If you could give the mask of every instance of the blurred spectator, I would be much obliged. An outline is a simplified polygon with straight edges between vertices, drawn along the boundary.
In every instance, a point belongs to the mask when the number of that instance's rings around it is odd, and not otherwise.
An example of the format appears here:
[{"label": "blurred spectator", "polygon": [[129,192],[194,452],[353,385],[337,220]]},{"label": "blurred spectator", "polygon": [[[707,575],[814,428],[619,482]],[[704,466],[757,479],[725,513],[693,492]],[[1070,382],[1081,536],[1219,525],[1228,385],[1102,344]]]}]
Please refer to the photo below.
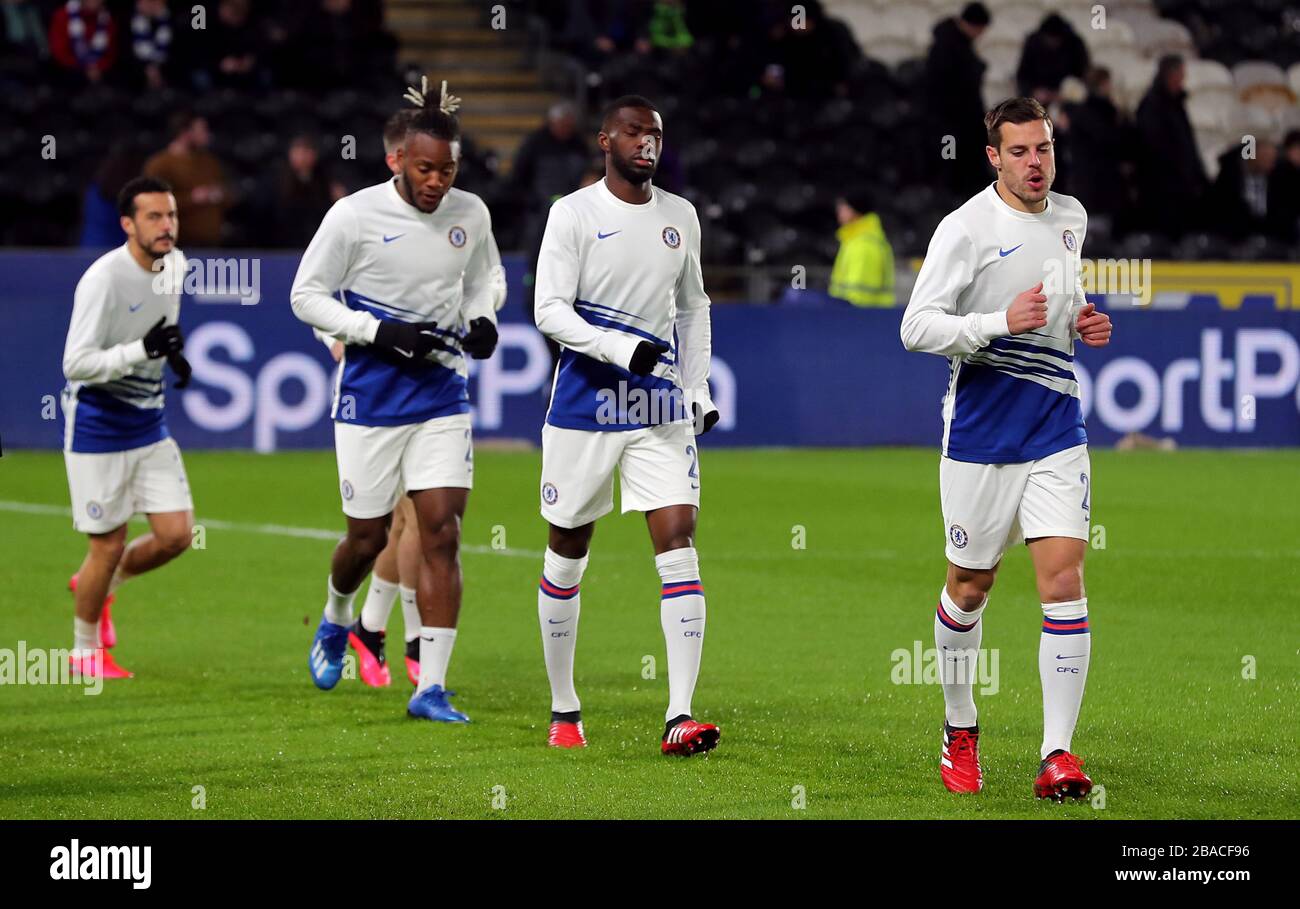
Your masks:
[{"label": "blurred spectator", "polygon": [[852,66],[862,54],[848,28],[840,21],[826,15],[819,0],[807,0],[802,27],[796,29],[784,15],[777,18],[773,27],[770,65],[765,69],[762,79],[764,87],[774,91],[783,91],[791,97],[806,99],[823,99],[847,93],[847,82]]},{"label": "blurred spectator", "polygon": [[34,74],[37,66],[49,56],[49,41],[45,36],[44,17],[30,0],[0,0],[0,62],[0,78],[7,74]]},{"label": "blurred spectator", "polygon": [[1140,200],[1151,227],[1175,237],[1194,225],[1188,224],[1188,212],[1195,211],[1205,194],[1208,181],[1185,105],[1185,64],[1179,55],[1168,55],[1160,59],[1155,80],[1137,108],[1135,119],[1140,138],[1138,182],[1141,192]]},{"label": "blurred spectator", "polygon": [[121,73],[126,83],[134,89],[159,89],[166,83],[165,70],[170,56],[173,34],[167,0],[136,0],[130,19],[130,51],[125,57]]},{"label": "blurred spectator", "polygon": [[875,212],[871,194],[865,189],[855,187],[836,199],[836,216],[840,226],[836,235],[841,244],[831,272],[829,291],[831,297],[844,300],[856,306],[895,306],[895,279],[893,251],[884,233],[880,218]]},{"label": "blurred spectator", "polygon": [[259,222],[263,230],[261,244],[274,248],[305,249],[330,206],[346,193],[343,186],[330,178],[320,159],[317,139],[309,134],[299,134],[290,141],[286,156],[269,174],[258,201],[264,209]]},{"label": "blurred spectator", "polygon": [[561,45],[590,68],[599,69],[608,58],[617,52],[633,50],[639,53],[648,53],[652,48],[647,32],[653,9],[652,0],[568,0],[562,27],[558,39]]},{"label": "blurred spectator", "polygon": [[392,36],[380,27],[375,4],[345,0],[317,0],[315,7],[301,21],[287,48],[282,69],[285,81],[300,88],[335,90],[341,89],[364,90],[386,85],[394,79],[396,43]]},{"label": "blurred spectator", "polygon": [[519,237],[522,246],[530,251],[529,267],[525,277],[524,304],[531,316],[533,303],[532,282],[539,256],[541,242],[550,205],[558,198],[579,188],[584,175],[591,165],[592,155],[585,140],[578,134],[577,109],[570,102],[560,102],[549,108],[546,124],[526,137],[516,154],[509,180],[508,193],[519,204],[522,226]]},{"label": "blurred spectator", "polygon": [[[968,3],[959,16],[945,18],[933,28],[934,39],[927,56],[924,79],[927,108],[931,121],[932,144],[925,152],[926,157],[939,163],[948,172],[951,188],[963,195],[971,195],[990,182],[991,176],[985,151],[987,136],[983,121],[985,110],[981,89],[986,65],[975,51],[974,43],[990,24],[992,17],[981,2]],[[955,141],[955,158],[947,161],[939,157],[950,135]]]},{"label": "blurred spectator", "polygon": [[200,91],[208,91],[214,88],[255,89],[265,83],[260,63],[263,50],[263,39],[257,23],[252,14],[249,0],[219,0],[215,19],[204,32],[194,34],[190,62],[194,87]]},{"label": "blurred spectator", "polygon": [[657,0],[653,6],[647,29],[649,43],[653,49],[667,51],[685,51],[693,45],[693,38],[687,25],[683,0]]},{"label": "blurred spectator", "polygon": [[189,112],[182,112],[171,117],[172,139],[166,148],[149,158],[144,167],[144,175],[162,179],[171,184],[178,203],[178,215],[185,247],[214,247],[220,245],[225,214],[232,202],[222,166],[216,157],[207,150],[211,138],[206,120]]},{"label": "blurred spectator", "polygon": [[1300,130],[1292,130],[1284,138],[1278,163],[1270,179],[1269,195],[1269,205],[1275,219],[1277,236],[1285,242],[1293,243],[1300,239]]},{"label": "blurred spectator", "polygon": [[1046,106],[1056,101],[1062,79],[1068,76],[1083,77],[1089,61],[1088,52],[1084,42],[1063,17],[1051,12],[1043,20],[1038,30],[1030,34],[1026,39],[1016,76],[1020,95],[1034,98]]},{"label": "blurred spectator", "polygon": [[1127,189],[1132,167],[1133,129],[1112,99],[1112,81],[1110,71],[1103,67],[1092,67],[1087,74],[1088,95],[1081,103],[1067,105],[1068,137],[1058,139],[1058,145],[1065,145],[1070,164],[1071,178],[1068,191],[1079,198],[1089,212],[1117,215],[1127,208],[1130,202]]},{"label": "blurred spectator", "polygon": [[49,44],[53,57],[64,70],[74,84],[82,81],[98,84],[115,61],[119,50],[116,26],[103,0],[69,0],[56,10],[50,25]]},{"label": "blurred spectator", "polygon": [[589,161],[591,153],[586,142],[577,132],[577,111],[573,104],[564,101],[549,108],[545,125],[527,136],[518,149],[511,175],[511,187],[530,211],[547,211],[553,200],[578,188],[580,178]]},{"label": "blurred spectator", "polygon": [[117,200],[118,192],[127,182],[140,174],[144,158],[129,141],[114,143],[96,171],[83,196],[81,236],[79,242],[82,247],[106,249],[119,245],[125,241],[125,235],[121,228]]},{"label": "blurred spectator", "polygon": [[1212,226],[1215,232],[1223,234],[1233,239],[1240,239],[1250,234],[1280,234],[1277,215],[1271,208],[1270,184],[1278,159],[1277,147],[1271,140],[1261,137],[1255,142],[1254,155],[1246,157],[1244,148],[1236,143],[1219,157],[1219,173],[1209,193],[1209,209],[1213,217]]}]

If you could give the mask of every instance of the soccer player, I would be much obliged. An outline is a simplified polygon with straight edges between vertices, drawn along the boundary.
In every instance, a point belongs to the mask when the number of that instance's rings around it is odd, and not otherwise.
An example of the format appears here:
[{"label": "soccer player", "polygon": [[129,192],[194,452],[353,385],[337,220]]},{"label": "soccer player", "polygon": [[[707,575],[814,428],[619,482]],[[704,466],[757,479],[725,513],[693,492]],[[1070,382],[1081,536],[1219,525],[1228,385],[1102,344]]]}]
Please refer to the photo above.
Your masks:
[{"label": "soccer player", "polygon": [[998,180],[944,218],[933,235],[900,327],[905,348],[949,357],[951,376],[944,404],[940,490],[949,566],[934,625],[936,645],[943,652],[945,715],[940,767],[943,784],[953,792],[978,792],[983,786],[972,678],[981,640],[981,620],[1004,550],[1024,538],[1034,567],[1044,617],[1039,652],[1044,719],[1039,771],[1033,787],[1036,797],[1086,796],[1093,784],[1070,749],[1089,665],[1090,637],[1082,567],[1088,540],[1091,472],[1073,360],[1074,340],[1098,348],[1110,342],[1111,320],[1086,302],[1080,283],[1080,253],[1087,226],[1086,211],[1075,198],[1050,192],[1055,173],[1053,127],[1042,106],[1031,98],[1014,98],[999,104],[985,116],[989,158]]},{"label": "soccer player", "polygon": [[699,670],[705,625],[705,601],[694,543],[701,479],[695,431],[706,432],[719,418],[708,392],[711,346],[709,304],[700,267],[700,225],[692,204],[651,184],[662,149],[663,123],[652,104],[640,96],[623,96],[606,108],[597,141],[606,158],[605,178],[558,200],[550,209],[540,253],[536,284],[536,323],[541,332],[562,346],[542,441],[541,514],[551,525],[538,598],[539,621],[552,698],[549,745],[582,748],[586,743],[573,677],[580,585],[596,520],[612,510],[615,467],[621,479],[622,511],[644,511],[662,584],[661,625],[668,649],[669,701],[661,747],[664,754],[688,755],[713,749],[721,736],[717,726],[692,719],[691,703]]},{"label": "soccer player", "polygon": [[[419,686],[419,643],[421,622],[416,597],[420,557],[419,534],[410,497],[403,493],[394,511],[387,544],[376,560],[361,613],[349,630],[348,641],[358,656],[359,676],[363,683],[372,687],[388,687],[391,683],[391,675],[387,664],[385,647],[387,623],[396,601],[400,598],[404,623],[405,666],[411,685]],[[393,114],[385,124],[383,136],[386,163],[395,177],[401,172],[396,155],[405,138],[409,122],[418,111],[412,108],[403,108]],[[329,348],[335,361],[341,361],[345,344],[313,328],[313,333]]]},{"label": "soccer player", "polygon": [[432,95],[411,120],[396,159],[400,172],[393,179],[342,198],[330,209],[304,254],[290,295],[296,316],[346,345],[336,384],[333,409],[340,488],[348,532],[334,552],[323,617],[309,655],[309,669],[318,688],[332,689],[341,675],[356,591],[385,545],[392,512],[403,490],[411,494],[422,548],[416,600],[421,617],[419,685],[408,706],[408,715],[444,722],[468,722],[466,715],[451,705],[445,679],[455,638],[462,588],[459,558],[460,525],[472,485],[473,460],[465,356],[489,357],[497,343],[496,311],[504,299],[505,283],[486,205],[476,196],[453,188],[459,154],[458,100],[447,95],[445,82],[441,98]]},{"label": "soccer player", "polygon": [[[394,511],[387,543],[375,562],[365,600],[360,615],[349,629],[348,643],[357,652],[359,676],[363,683],[372,687],[387,687],[392,683],[386,657],[386,626],[396,601],[400,599],[404,624],[405,664],[408,680],[417,687],[419,683],[419,643],[421,623],[416,596],[420,558],[419,534],[410,497],[403,493]],[[314,329],[314,334],[328,346],[336,363],[342,360],[345,344]]]},{"label": "soccer player", "polygon": [[[164,414],[163,359],[168,360],[178,377],[176,388],[187,384],[191,369],[181,353],[184,343],[178,319],[185,258],[176,245],[179,229],[176,201],[168,183],[143,176],[129,181],[119,193],[118,206],[126,243],[96,259],[78,282],[62,363],[67,384],[62,395],[65,429],[64,450],[75,528],[89,537],[88,554],[69,584],[75,600],[73,668],[86,676],[132,677],[104,648],[116,639],[111,623],[100,623],[117,588],[127,580],[166,564],[190,547],[193,520],[191,495],[179,448],[169,433]],[[146,513],[151,530],[127,543],[127,522],[136,512]]]}]

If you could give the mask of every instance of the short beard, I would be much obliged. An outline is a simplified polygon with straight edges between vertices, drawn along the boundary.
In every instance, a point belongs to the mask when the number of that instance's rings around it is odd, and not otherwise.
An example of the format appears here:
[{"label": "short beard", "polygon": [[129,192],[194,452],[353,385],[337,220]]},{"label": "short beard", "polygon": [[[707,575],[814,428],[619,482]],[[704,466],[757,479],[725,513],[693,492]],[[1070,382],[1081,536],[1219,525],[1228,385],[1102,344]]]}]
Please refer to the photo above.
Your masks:
[{"label": "short beard", "polygon": [[611,161],[615,169],[621,177],[631,184],[636,185],[649,182],[657,171],[657,160],[648,175],[643,175],[632,167],[630,163],[611,155]]},{"label": "short beard", "polygon": [[136,245],[147,255],[156,261],[165,258],[168,253],[162,252],[155,252],[153,248],[154,243],[158,242],[156,238],[149,246],[142,245],[137,238]]}]

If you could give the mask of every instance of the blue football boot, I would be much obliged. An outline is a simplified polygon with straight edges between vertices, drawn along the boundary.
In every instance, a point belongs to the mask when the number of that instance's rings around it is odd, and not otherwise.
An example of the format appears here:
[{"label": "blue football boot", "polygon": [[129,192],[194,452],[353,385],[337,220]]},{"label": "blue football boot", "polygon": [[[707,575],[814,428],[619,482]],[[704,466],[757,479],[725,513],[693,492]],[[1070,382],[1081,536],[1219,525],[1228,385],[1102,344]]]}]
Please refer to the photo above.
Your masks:
[{"label": "blue football boot", "polygon": [[322,617],[309,654],[309,669],[316,686],[323,690],[329,690],[336,686],[342,674],[344,659],[348,642],[348,627],[332,623]]},{"label": "blue football boot", "polygon": [[453,696],[456,692],[444,690],[441,686],[434,685],[414,695],[408,704],[407,715],[414,718],[423,718],[439,722],[458,723],[470,723],[469,717],[449,704],[448,697]]}]

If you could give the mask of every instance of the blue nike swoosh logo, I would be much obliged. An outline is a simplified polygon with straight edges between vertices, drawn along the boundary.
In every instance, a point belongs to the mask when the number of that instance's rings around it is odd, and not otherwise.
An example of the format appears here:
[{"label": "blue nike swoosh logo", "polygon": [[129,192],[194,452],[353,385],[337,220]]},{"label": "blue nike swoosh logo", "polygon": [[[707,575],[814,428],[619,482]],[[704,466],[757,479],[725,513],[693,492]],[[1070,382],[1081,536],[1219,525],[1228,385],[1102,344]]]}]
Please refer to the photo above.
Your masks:
[{"label": "blue nike swoosh logo", "polygon": [[684,617],[680,619],[680,623],[686,623],[696,621],[701,621],[704,617],[686,618]]},{"label": "blue nike swoosh logo", "polygon": [[548,619],[548,623],[553,624],[563,624],[570,620],[569,617],[563,620],[557,621],[553,619]]},{"label": "blue nike swoosh logo", "polygon": [[622,229],[608,233],[602,233],[598,231],[597,235],[597,239],[600,240],[610,237],[622,232],[621,230]]},{"label": "blue nike swoosh logo", "polygon": [[1064,656],[1059,654],[1055,657],[1059,660],[1081,658],[1085,655],[1076,655]]},{"label": "blue nike swoosh logo", "polygon": [[1017,250],[1023,246],[1023,243],[1005,251],[999,248],[999,257],[1005,257],[1009,255]]},{"label": "blue nike swoosh logo", "polygon": [[128,305],[129,312],[134,312],[140,309],[144,305],[142,300],[142,302],[138,303],[134,305]]},{"label": "blue nike swoosh logo", "polygon": [[398,235],[391,236],[383,235],[383,243],[388,243],[393,241],[405,235],[403,233]]}]

